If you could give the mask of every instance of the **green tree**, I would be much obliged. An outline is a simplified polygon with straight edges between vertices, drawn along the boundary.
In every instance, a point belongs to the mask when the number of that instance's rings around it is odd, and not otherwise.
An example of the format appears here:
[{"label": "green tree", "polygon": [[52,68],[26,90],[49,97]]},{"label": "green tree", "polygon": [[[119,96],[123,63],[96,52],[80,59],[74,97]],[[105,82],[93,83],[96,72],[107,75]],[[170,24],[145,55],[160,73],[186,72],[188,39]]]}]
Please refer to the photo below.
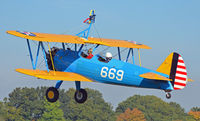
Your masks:
[{"label": "green tree", "polygon": [[1,121],[5,120],[4,116],[5,118],[5,108],[3,107],[5,107],[1,101],[0,104],[0,121]]},{"label": "green tree", "polygon": [[169,103],[165,102],[159,98],[158,98],[155,96],[144,96],[136,95],[131,97],[130,97],[126,100],[120,103],[116,109],[116,113],[118,114],[122,113],[128,108],[130,108],[132,110],[133,108],[137,108],[138,109],[144,113],[145,117],[148,121],[150,120],[157,121],[168,121],[177,120],[181,120],[185,121],[192,120],[191,116],[190,116],[184,112],[184,109],[180,107],[180,105],[173,102]]},{"label": "green tree", "polygon": [[[79,104],[75,102],[74,97],[75,89],[72,88],[67,91],[63,90],[63,89],[59,90],[60,94],[59,100],[57,101],[60,101],[60,106],[59,108],[63,110],[65,119],[70,120],[85,120],[94,121],[92,120],[101,121],[110,121],[115,120],[114,115],[111,104],[105,102],[103,98],[101,93],[99,91],[90,89],[86,89],[88,93],[88,100],[83,104]],[[9,95],[9,97],[4,99],[5,104],[10,107],[15,107],[13,108],[8,108],[8,111],[16,110],[17,111],[17,115],[20,115],[23,119],[28,120],[36,120],[41,119],[41,116],[45,117],[44,113],[46,110],[44,103],[44,98],[47,87],[28,88],[24,87],[26,88],[17,88],[12,92]],[[14,115],[15,114],[9,113],[10,115]]]},{"label": "green tree", "polygon": [[195,111],[200,111],[200,107],[195,107],[191,108],[191,110],[192,111],[197,112]]},{"label": "green tree", "polygon": [[39,120],[40,121],[64,121],[63,112],[61,108],[60,110],[60,102],[58,101],[54,103],[48,102],[45,98],[45,101],[43,101],[44,106],[45,110],[42,116]]},{"label": "green tree", "polygon": [[43,98],[45,94],[46,87],[36,88],[30,88],[24,87],[26,88],[17,88],[12,92],[10,93],[8,98],[6,102],[5,103],[10,107],[15,107],[17,111],[18,109],[20,112],[20,114],[24,119],[29,120],[36,120],[40,118],[44,111],[44,106],[42,104]]},{"label": "green tree", "polygon": [[74,97],[75,89],[71,88],[66,92],[65,91],[64,95],[61,95],[60,102],[62,103],[61,106],[61,107],[64,112],[65,119],[75,121],[110,121],[115,120],[114,116],[114,112],[112,109],[112,108],[111,104],[105,102],[103,98],[102,99],[102,95],[99,91],[91,89],[86,89],[88,93],[88,98],[86,102],[82,104],[79,104],[75,102]]},{"label": "green tree", "polygon": [[21,116],[21,112],[20,109],[14,108],[16,107],[8,106],[6,108],[6,114],[4,119],[6,119],[6,121],[25,121],[25,119]]}]

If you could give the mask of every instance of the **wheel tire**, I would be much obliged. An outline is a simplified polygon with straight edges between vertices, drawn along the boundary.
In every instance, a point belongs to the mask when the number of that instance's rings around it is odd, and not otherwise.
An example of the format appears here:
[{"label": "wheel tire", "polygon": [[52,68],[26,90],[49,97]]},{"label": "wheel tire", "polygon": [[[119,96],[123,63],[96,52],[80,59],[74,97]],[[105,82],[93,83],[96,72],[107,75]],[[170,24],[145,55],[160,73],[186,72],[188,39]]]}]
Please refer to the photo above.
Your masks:
[{"label": "wheel tire", "polygon": [[54,87],[49,87],[46,92],[46,98],[49,102],[53,102],[52,103],[57,101],[59,97],[59,91]]},{"label": "wheel tire", "polygon": [[77,90],[74,95],[75,101],[78,103],[84,103],[87,99],[87,93],[85,89],[79,89],[81,90]]},{"label": "wheel tire", "polygon": [[166,98],[169,99],[171,98],[171,93],[167,92],[169,93],[166,93]]}]

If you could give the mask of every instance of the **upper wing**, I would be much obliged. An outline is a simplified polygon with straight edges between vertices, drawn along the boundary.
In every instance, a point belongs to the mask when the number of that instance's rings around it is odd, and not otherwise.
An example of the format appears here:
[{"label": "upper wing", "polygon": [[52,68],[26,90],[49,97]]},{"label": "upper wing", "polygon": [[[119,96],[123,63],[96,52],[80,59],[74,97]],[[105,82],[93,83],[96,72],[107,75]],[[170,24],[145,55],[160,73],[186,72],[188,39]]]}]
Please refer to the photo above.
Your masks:
[{"label": "upper wing", "polygon": [[50,71],[48,72],[44,70],[40,70],[24,69],[16,69],[17,72],[32,76],[43,79],[52,80],[56,80],[71,81],[78,81],[93,82],[93,81],[79,74],[71,72],[67,72],[55,71]]},{"label": "upper wing", "polygon": [[50,42],[54,42],[67,43],[71,43],[84,44],[84,39],[80,37],[76,36],[68,35],[64,35],[52,34],[42,33],[30,32],[14,31],[7,31],[8,34],[14,35],[19,37],[33,40],[37,41]]},{"label": "upper wing", "polygon": [[158,80],[169,81],[173,81],[170,79],[155,73],[150,72],[148,73],[147,73],[139,75],[141,77],[148,79]]},{"label": "upper wing", "polygon": [[114,47],[118,47],[131,48],[135,48],[146,49],[150,49],[152,48],[143,44],[136,44],[136,42],[134,43],[129,41],[123,40],[113,39],[97,38],[89,37],[88,40],[85,40],[86,43],[98,44]]},{"label": "upper wing", "polygon": [[52,42],[69,43],[85,44],[86,43],[95,44],[106,45],[104,46],[118,47],[131,48],[150,49],[152,48],[143,44],[136,44],[136,42],[132,42],[124,40],[111,39],[97,38],[90,37],[87,39],[81,37],[70,35],[64,35],[54,34],[40,33],[32,32],[14,31],[7,31],[8,34],[14,35],[19,37],[33,40],[37,41]]}]

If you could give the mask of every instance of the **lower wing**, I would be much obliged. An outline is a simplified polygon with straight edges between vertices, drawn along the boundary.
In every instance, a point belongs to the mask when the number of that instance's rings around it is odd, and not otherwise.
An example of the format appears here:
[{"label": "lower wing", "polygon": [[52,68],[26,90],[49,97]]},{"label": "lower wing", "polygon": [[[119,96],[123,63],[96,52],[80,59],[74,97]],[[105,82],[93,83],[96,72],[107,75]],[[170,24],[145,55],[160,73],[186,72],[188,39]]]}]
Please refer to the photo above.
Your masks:
[{"label": "lower wing", "polygon": [[17,72],[27,75],[43,79],[50,80],[56,80],[71,81],[78,81],[93,82],[92,80],[88,79],[88,78],[76,73],[70,72],[53,71],[46,72],[48,71],[45,70],[37,70],[27,69],[23,69],[19,68],[21,69],[16,69]]}]

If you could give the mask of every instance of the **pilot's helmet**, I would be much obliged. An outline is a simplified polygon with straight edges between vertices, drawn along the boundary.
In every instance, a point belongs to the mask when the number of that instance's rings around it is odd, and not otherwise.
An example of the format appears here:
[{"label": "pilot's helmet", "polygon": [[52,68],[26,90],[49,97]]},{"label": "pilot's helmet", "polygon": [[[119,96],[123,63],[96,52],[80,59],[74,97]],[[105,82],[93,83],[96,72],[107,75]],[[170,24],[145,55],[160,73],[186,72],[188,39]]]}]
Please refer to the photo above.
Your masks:
[{"label": "pilot's helmet", "polygon": [[106,53],[106,58],[107,60],[111,60],[112,58],[112,54],[109,52]]}]

